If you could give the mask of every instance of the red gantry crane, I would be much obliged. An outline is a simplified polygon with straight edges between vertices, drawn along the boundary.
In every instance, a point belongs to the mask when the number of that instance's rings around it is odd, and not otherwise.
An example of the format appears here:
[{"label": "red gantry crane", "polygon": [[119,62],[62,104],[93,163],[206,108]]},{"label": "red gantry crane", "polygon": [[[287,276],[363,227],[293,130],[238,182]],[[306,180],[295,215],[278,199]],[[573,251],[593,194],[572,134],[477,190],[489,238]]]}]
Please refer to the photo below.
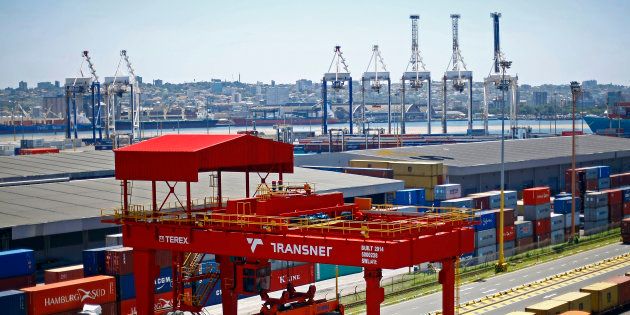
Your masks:
[{"label": "red gantry crane", "polygon": [[[354,203],[345,203],[342,193],[317,194],[311,184],[287,184],[283,182],[283,173],[293,173],[293,149],[292,145],[245,135],[165,135],[115,150],[115,177],[122,182],[123,208],[103,213],[103,221],[122,224],[123,245],[133,247],[134,271],[138,314],[153,314],[153,284],[159,270],[155,263],[156,250],[171,250],[173,259],[173,309],[197,313],[201,312],[210,291],[219,279],[221,284],[223,315],[236,315],[238,294],[260,294],[264,302],[260,314],[305,314],[344,313],[339,301],[314,300],[314,285],[305,293],[296,292],[290,284],[279,300],[267,296],[270,272],[270,259],[355,266],[364,267],[367,315],[380,315],[380,305],[384,299],[384,289],[379,286],[383,269],[395,269],[427,262],[442,262],[439,280],[443,287],[443,314],[454,315],[455,261],[461,254],[474,251],[473,215],[462,209],[443,209],[433,212],[408,214],[392,211],[361,209]],[[223,200],[221,172],[245,172],[245,198]],[[190,184],[198,181],[198,172],[216,172],[216,196],[197,201],[192,200]],[[130,205],[130,181],[150,181],[152,185],[152,204],[148,206]],[[205,253],[214,254],[218,267],[202,274],[197,271]],[[249,172],[257,172],[262,180],[252,196],[249,189]],[[168,185],[170,191],[158,201],[156,183],[162,181]],[[179,183],[185,184],[186,198],[177,197],[175,187]],[[265,180],[271,172],[279,175],[270,185]],[[184,294],[184,288],[192,287],[192,294]]]}]

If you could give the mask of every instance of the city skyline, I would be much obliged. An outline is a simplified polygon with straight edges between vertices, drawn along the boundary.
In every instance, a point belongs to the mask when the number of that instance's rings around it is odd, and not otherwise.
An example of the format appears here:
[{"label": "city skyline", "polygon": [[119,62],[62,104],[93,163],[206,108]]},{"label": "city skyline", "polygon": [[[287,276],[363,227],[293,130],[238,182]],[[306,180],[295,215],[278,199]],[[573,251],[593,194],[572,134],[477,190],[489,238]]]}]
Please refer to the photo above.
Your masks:
[{"label": "city skyline", "polygon": [[428,68],[436,79],[445,71],[451,56],[451,13],[460,13],[460,45],[464,59],[477,82],[489,74],[492,64],[492,28],[490,12],[501,12],[501,47],[508,59],[514,61],[513,72],[523,84],[566,84],[572,80],[596,79],[601,83],[630,85],[630,62],[626,57],[630,42],[623,26],[624,17],[630,3],[618,1],[563,1],[512,3],[488,1],[481,4],[458,1],[442,4],[409,2],[383,3],[368,1],[357,5],[349,3],[294,3],[290,1],[222,3],[191,2],[179,3],[145,1],[130,3],[116,1],[103,4],[73,1],[54,3],[32,1],[0,3],[0,26],[5,31],[0,37],[0,87],[16,87],[22,79],[33,87],[37,82],[61,80],[78,75],[82,50],[89,50],[100,78],[114,74],[121,49],[126,49],[137,72],[147,82],[156,79],[177,83],[217,79],[238,80],[249,83],[262,82],[292,83],[303,78],[317,81],[328,68],[335,44],[341,45],[353,75],[357,80],[366,69],[373,44],[378,44],[393,78],[400,77],[410,57],[410,14],[420,14],[420,48]]}]

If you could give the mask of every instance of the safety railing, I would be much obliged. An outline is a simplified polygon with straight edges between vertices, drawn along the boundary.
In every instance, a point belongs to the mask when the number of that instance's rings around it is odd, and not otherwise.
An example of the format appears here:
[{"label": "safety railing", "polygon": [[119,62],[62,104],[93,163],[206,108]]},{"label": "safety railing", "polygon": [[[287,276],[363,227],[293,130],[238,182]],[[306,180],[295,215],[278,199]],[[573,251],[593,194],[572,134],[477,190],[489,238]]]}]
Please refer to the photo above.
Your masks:
[{"label": "safety railing", "polygon": [[[127,219],[140,220],[144,218],[152,218],[170,216],[180,214],[184,214],[186,210],[185,200],[181,205],[178,201],[168,201],[161,206],[161,210],[154,212],[152,204],[130,204],[128,207],[128,214],[124,216],[124,209],[120,207],[105,209],[101,209],[101,217],[110,217],[116,219]],[[226,204],[229,199],[227,198],[222,198],[222,202],[220,203],[217,197],[205,197],[191,200],[191,211],[196,212],[206,210],[219,208]],[[159,203],[156,207],[160,208]]]},{"label": "safety railing", "polygon": [[263,216],[249,213],[249,204],[245,202],[241,205],[237,205],[237,214],[231,214],[220,212],[200,212],[194,213],[190,216],[184,212],[158,212],[148,211],[141,207],[131,207],[126,215],[121,209],[115,209],[111,212],[102,211],[102,216],[109,216],[121,221],[152,222],[181,225],[191,225],[222,230],[230,230],[234,229],[264,232],[287,232],[318,231],[324,234],[360,234],[366,237],[373,235],[384,237],[392,237],[404,234],[421,234],[425,232],[455,226],[472,225],[474,219],[473,210],[460,208],[433,207],[426,212],[413,216],[404,216],[405,212],[393,213],[385,204],[380,208],[384,215],[376,217],[363,221],[342,216],[329,218],[297,217]]},{"label": "safety railing", "polygon": [[266,183],[261,183],[257,186],[256,193],[256,197],[263,200],[268,200],[271,196],[276,195],[303,194],[311,194],[316,192],[314,183],[302,182],[283,182],[282,184]]}]

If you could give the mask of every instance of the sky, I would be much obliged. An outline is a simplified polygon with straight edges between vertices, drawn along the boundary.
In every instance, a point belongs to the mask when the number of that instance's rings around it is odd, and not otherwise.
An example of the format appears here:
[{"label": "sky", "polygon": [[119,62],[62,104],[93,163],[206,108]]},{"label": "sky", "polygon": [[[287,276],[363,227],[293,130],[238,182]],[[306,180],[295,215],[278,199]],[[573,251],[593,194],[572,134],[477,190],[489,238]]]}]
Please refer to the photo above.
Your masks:
[{"label": "sky", "polygon": [[465,0],[435,1],[418,0],[408,1],[297,1],[293,0],[263,1],[161,1],[90,1],[0,0],[0,87],[17,87],[19,80],[27,81],[30,87],[41,81],[51,81],[78,76],[82,50],[89,50],[99,76],[111,76],[115,73],[122,49],[126,49],[135,71],[146,82],[156,79],[177,83],[215,79],[238,80],[249,83],[264,82],[292,83],[303,78],[318,81],[328,69],[335,45],[340,45],[354,77],[359,78],[368,66],[372,45],[378,44],[387,67],[393,77],[399,77],[407,66],[410,56],[411,26],[409,14],[420,14],[420,48],[427,69],[436,75],[445,71],[451,57],[451,13],[461,13],[459,26],[460,46],[465,63],[477,82],[489,74],[492,65],[493,43],[491,12],[501,12],[501,47],[508,60],[513,60],[512,72],[525,84],[566,84],[570,81],[595,79],[602,83],[630,85],[630,34],[628,28],[630,1],[588,0],[469,1]]}]

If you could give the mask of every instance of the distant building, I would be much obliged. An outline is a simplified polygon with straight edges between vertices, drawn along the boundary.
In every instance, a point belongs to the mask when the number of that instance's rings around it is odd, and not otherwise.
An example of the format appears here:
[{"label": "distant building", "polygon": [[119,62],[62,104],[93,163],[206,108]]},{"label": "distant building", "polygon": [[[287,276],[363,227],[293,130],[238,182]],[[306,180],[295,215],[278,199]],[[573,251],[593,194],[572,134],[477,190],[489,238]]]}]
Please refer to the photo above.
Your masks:
[{"label": "distant building", "polygon": [[533,92],[533,104],[536,105],[543,105],[548,104],[548,93],[544,91],[540,91],[542,92]]},{"label": "distant building", "polygon": [[235,103],[240,103],[242,101],[242,97],[240,93],[236,92],[235,92],[233,93],[232,94],[232,101]]},{"label": "distant building", "polygon": [[303,92],[309,90],[311,90],[313,86],[313,82],[311,80],[301,79],[296,81],[296,87],[299,92]]},{"label": "distant building", "polygon": [[271,80],[271,86],[274,87],[275,87],[275,80]]},{"label": "distant building", "polygon": [[136,81],[138,84],[142,84],[143,82],[142,77],[140,76],[136,76]]},{"label": "distant building", "polygon": [[40,89],[52,89],[56,87],[50,82],[38,82],[37,84],[37,88]]},{"label": "distant building", "polygon": [[[46,118],[64,118],[66,113],[66,108],[65,97],[62,95],[55,96],[44,96],[41,108],[41,117]],[[77,98],[77,103],[82,102],[82,98]],[[77,105],[79,108],[80,106],[78,103]]]},{"label": "distant building", "polygon": [[587,80],[582,82],[582,87],[585,88],[596,88],[598,84],[597,81],[598,80]]},{"label": "distant building", "polygon": [[55,88],[60,88],[60,81],[56,80],[54,82]]},{"label": "distant building", "polygon": [[283,105],[289,102],[289,87],[277,87],[273,86],[266,89],[266,105]]},{"label": "distant building", "polygon": [[18,86],[18,90],[23,91],[27,91],[28,89],[28,87],[27,82],[23,81],[20,81]]},{"label": "distant building", "polygon": [[223,84],[221,81],[217,81],[213,80],[211,84],[211,92],[214,94],[222,94],[223,90]]},{"label": "distant building", "polygon": [[613,92],[608,92],[607,95],[607,101],[606,103],[610,106],[611,106],[619,102],[620,102],[624,101],[623,96],[621,91],[617,91]]},{"label": "distant building", "polygon": [[156,86],[162,86],[163,84],[163,80],[159,79],[155,79],[157,80],[153,80],[153,85]]}]

